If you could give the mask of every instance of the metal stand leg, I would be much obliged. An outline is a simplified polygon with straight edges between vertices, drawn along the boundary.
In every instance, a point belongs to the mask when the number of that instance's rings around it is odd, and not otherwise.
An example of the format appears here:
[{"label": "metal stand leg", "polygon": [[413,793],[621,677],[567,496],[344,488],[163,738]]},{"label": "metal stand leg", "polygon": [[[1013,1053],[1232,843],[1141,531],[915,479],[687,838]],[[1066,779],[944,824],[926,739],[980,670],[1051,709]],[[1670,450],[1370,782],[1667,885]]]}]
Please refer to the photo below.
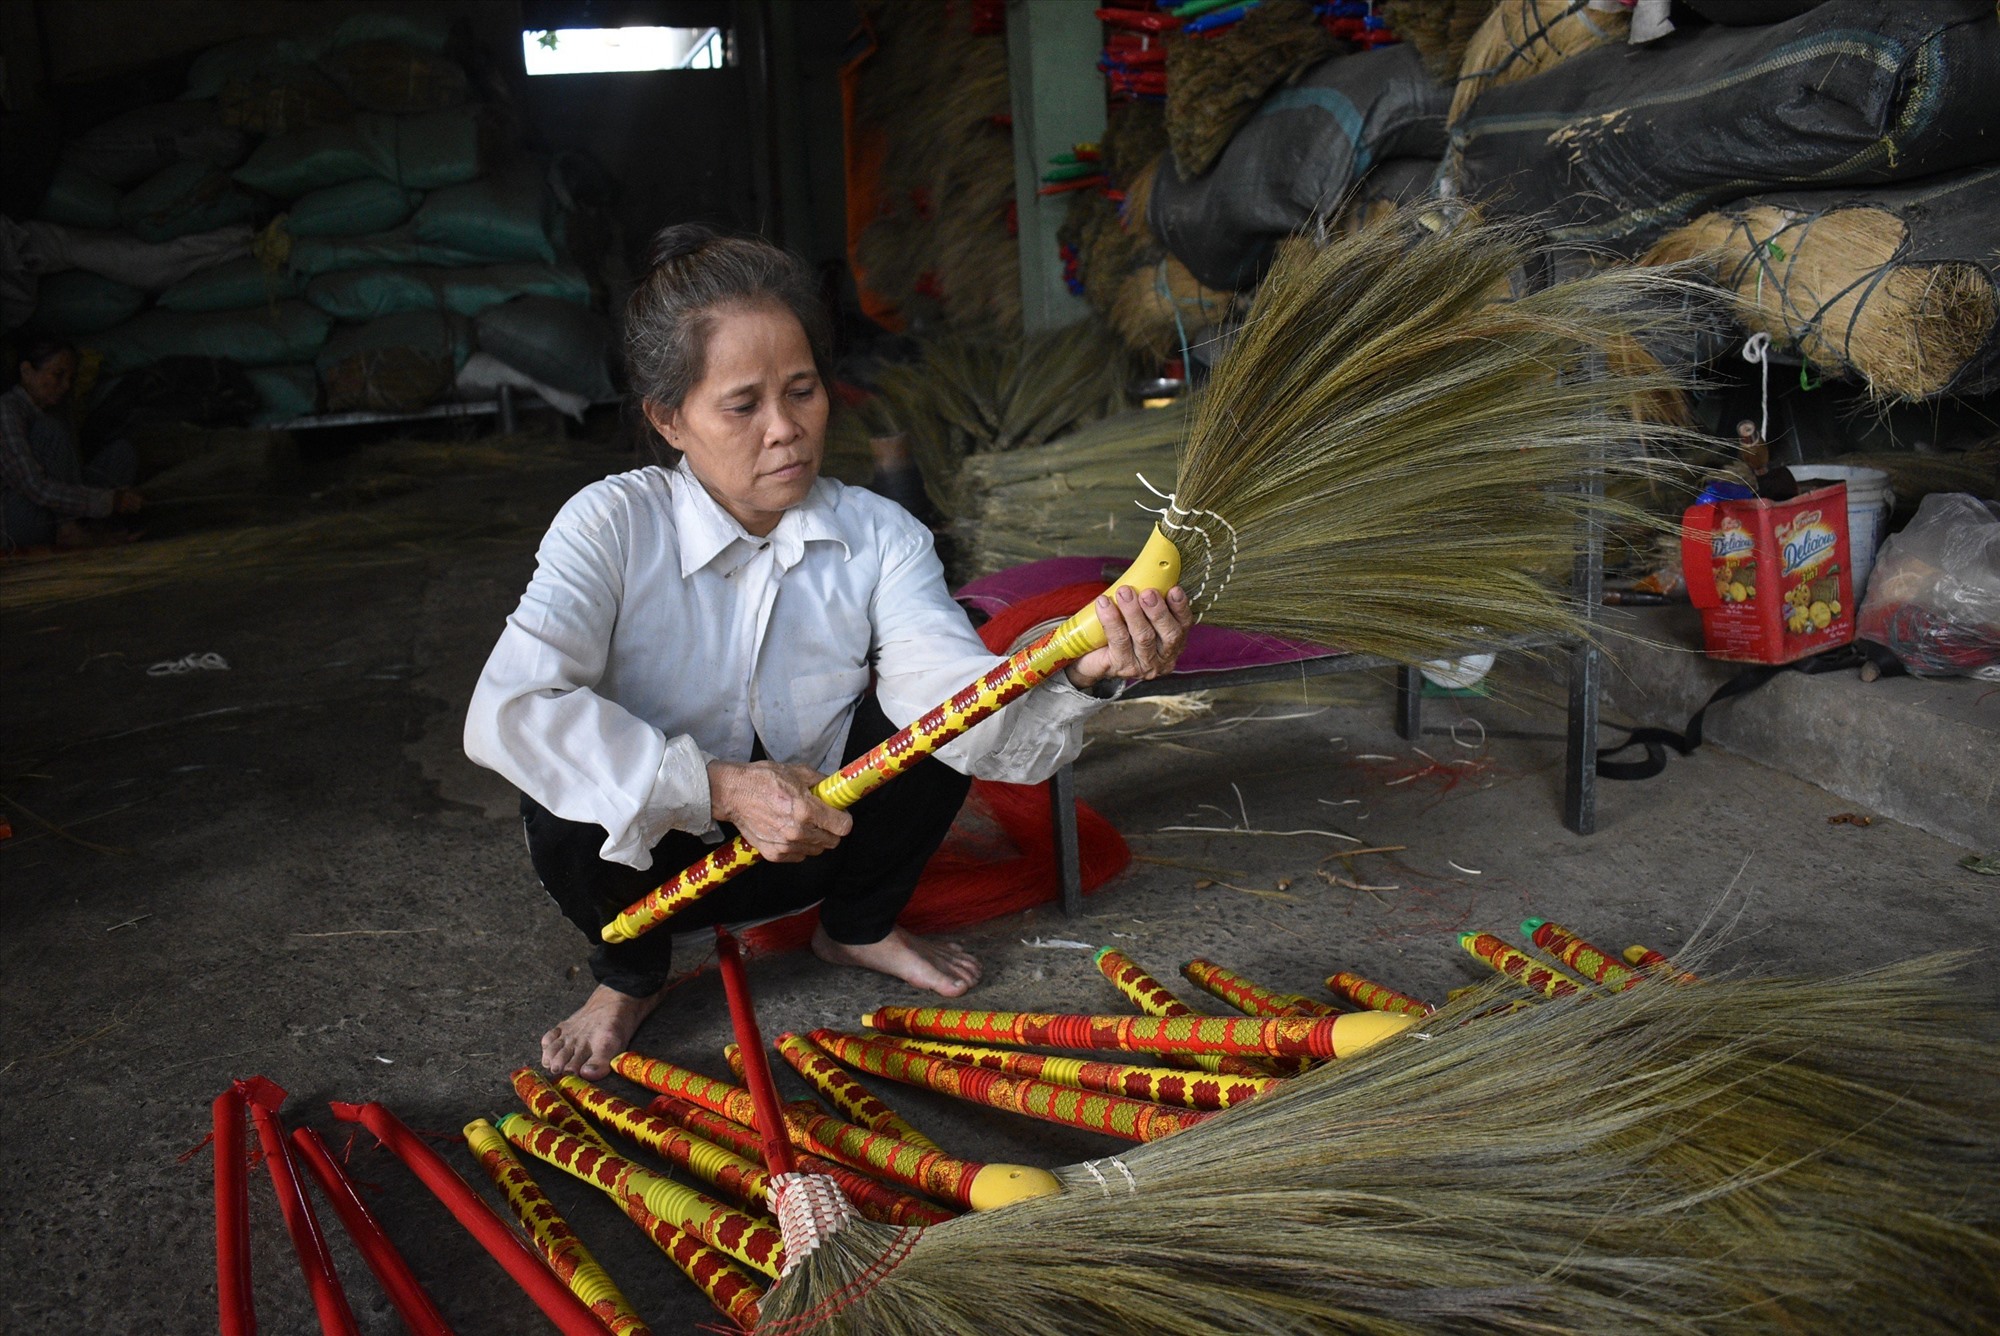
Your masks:
[{"label": "metal stand leg", "polygon": [[[1599,722],[1602,651],[1587,639],[1572,647],[1570,658],[1569,704],[1565,762],[1564,825],[1579,835],[1593,834],[1595,829],[1597,788],[1596,755]],[[1603,580],[1603,534],[1599,523],[1586,519],[1573,570],[1573,591],[1587,626],[1595,622],[1602,606]],[[1579,484],[1587,499],[1602,499],[1605,478],[1594,462]],[[1585,370],[1585,375],[1602,376],[1605,372],[1601,353],[1592,355]]]},{"label": "metal stand leg", "polygon": [[1397,671],[1397,702],[1396,728],[1399,736],[1408,741],[1418,741],[1422,734],[1422,694],[1423,678],[1419,669],[1409,666],[1400,666]]},{"label": "metal stand leg", "polygon": [[1072,765],[1064,764],[1050,779],[1050,788],[1056,859],[1060,882],[1061,905],[1066,916],[1074,917],[1081,913],[1083,895],[1081,881],[1079,841],[1077,828],[1074,774]]},{"label": "metal stand leg", "polygon": [[500,433],[504,435],[512,435],[517,432],[518,422],[512,386],[503,384],[498,388],[498,424]]}]

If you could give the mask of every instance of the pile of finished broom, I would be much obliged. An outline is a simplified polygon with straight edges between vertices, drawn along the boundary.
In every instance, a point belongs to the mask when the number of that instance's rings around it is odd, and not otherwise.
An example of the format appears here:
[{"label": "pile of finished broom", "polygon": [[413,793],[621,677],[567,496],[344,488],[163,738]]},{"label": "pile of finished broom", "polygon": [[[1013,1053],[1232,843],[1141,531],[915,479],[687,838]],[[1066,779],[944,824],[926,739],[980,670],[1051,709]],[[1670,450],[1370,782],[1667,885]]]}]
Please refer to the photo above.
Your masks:
[{"label": "pile of finished broom", "polygon": [[[1847,1330],[1877,1320],[1896,1330],[1976,1331],[1990,1316],[1995,1295],[1994,1047],[1968,1031],[1943,959],[1824,980],[1704,978],[1639,945],[1616,957],[1556,923],[1525,921],[1526,950],[1484,931],[1459,940],[1497,979],[1455,991],[1442,1008],[1343,970],[1325,986],[1356,1011],[1263,986],[1205,959],[1185,964],[1183,976],[1242,1015],[1200,1017],[1121,952],[1100,950],[1095,965],[1141,1014],[1096,1016],[883,1007],[859,1031],[779,1035],[776,1050],[825,1100],[788,1102],[777,1115],[800,1172],[829,1178],[867,1223],[847,1223],[801,1258],[790,1223],[773,1220],[754,1059],[732,1044],[724,1056],[751,1089],[631,1052],[614,1069],[655,1096],[643,1107],[578,1078],[512,1074],[525,1112],[466,1124],[465,1146],[520,1222],[518,1234],[415,1134],[379,1105],[333,1105],[401,1156],[565,1333],[649,1330],[515,1156],[516,1148],[604,1190],[736,1327],[760,1331],[1605,1331],[1613,1323],[1651,1331]],[[239,1084],[216,1102],[218,1239],[224,1332],[253,1330],[243,1248],[242,1118],[247,1104],[327,1331],[354,1330],[294,1167],[311,1171],[412,1332],[450,1330],[324,1145],[308,1128],[285,1138],[275,1110],[284,1093],[261,1079]],[[1052,1172],[953,1158],[839,1065],[1139,1145]]]}]

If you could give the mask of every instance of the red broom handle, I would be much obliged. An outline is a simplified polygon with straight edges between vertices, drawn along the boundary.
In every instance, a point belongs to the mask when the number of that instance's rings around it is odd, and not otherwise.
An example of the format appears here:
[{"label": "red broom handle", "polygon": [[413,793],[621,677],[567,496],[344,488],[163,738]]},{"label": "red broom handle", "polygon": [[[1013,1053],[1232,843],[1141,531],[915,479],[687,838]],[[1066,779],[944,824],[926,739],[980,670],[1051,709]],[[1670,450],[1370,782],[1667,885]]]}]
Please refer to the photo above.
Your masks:
[{"label": "red broom handle", "polygon": [[789,1135],[751,1000],[746,973],[737,940],[721,925],[715,926],[719,965],[736,1039],[745,1067],[745,1079],[756,1113],[757,1130],[764,1149],[765,1168],[773,1178],[796,1172]]},{"label": "red broom handle", "polygon": [[284,1127],[274,1111],[284,1100],[284,1090],[258,1076],[245,1085],[245,1093],[277,1199],[314,1304],[322,1332],[329,1336],[358,1336],[358,1328],[333,1264],[315,1215],[303,1191],[288,1152]]},{"label": "red broom handle", "polygon": [[256,1328],[248,1244],[248,1188],[245,1170],[245,1100],[234,1083],[212,1102],[218,1306],[220,1336],[255,1336]]},{"label": "red broom handle", "polygon": [[392,1112],[380,1103],[357,1104],[334,1102],[330,1105],[337,1119],[360,1123],[408,1167],[566,1336],[606,1336],[606,1328],[540,1257],[447,1163]]},{"label": "red broom handle", "polygon": [[291,1133],[291,1141],[312,1176],[334,1208],[348,1234],[388,1298],[414,1336],[453,1336],[452,1329],[358,1193],[352,1180],[331,1155],[317,1132],[302,1126]]}]

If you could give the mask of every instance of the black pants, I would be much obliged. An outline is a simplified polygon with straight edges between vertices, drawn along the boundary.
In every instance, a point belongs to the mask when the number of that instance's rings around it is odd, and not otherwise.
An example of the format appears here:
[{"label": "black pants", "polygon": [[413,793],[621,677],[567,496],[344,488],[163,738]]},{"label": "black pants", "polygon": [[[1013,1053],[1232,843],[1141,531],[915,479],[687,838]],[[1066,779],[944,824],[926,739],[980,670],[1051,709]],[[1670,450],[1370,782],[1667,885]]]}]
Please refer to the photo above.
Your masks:
[{"label": "black pants", "polygon": [[[630,995],[650,996],[669,980],[672,934],[717,924],[778,916],[821,903],[820,922],[833,941],[862,946],[885,938],[912,895],[926,863],[941,844],[969,790],[970,780],[931,757],[852,806],[853,829],[834,849],[797,863],[759,863],[633,941],[610,944],[601,941],[600,928],[626,907],[713,848],[690,832],[672,831],[652,849],[652,868],[642,872],[597,856],[608,834],[601,826],[559,818],[523,794],[522,814],[531,860],[542,885],[593,945],[590,966],[598,982]],[[843,752],[843,766],[896,731],[871,693],[858,705]],[[752,759],[765,759],[760,739]]]}]

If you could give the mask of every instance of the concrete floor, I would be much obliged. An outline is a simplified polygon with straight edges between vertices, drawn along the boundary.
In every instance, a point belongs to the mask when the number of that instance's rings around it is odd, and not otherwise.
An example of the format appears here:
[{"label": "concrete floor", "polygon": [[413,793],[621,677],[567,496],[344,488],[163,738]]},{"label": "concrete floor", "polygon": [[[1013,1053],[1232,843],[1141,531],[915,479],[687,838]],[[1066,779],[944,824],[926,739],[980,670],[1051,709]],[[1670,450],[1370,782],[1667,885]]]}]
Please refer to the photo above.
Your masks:
[{"label": "concrete floor", "polygon": [[[505,788],[463,760],[456,743],[468,687],[532,566],[533,531],[578,485],[620,462],[583,453],[567,466],[439,484],[426,503],[469,519],[518,518],[519,540],[464,542],[374,570],[201,581],[6,617],[0,647],[8,689],[0,782],[17,835],[0,846],[0,1260],[0,1330],[214,1331],[210,1156],[200,1151],[209,1101],[231,1078],[263,1073],[292,1092],[285,1114],[348,1146],[325,1101],[383,1099],[415,1127],[442,1134],[512,1105],[506,1073],[536,1055],[535,1037],[583,995],[583,944],[535,888]],[[1439,703],[1434,726],[1463,713],[1503,738],[1465,724],[1424,741],[1437,767],[1392,735],[1387,683],[1344,678],[1217,703],[1212,713],[1160,731],[1140,704],[1102,715],[1079,771],[1080,792],[1126,832],[1139,859],[1071,921],[1049,907],[966,934],[988,967],[976,1001],[994,1007],[1119,1010],[1079,943],[1117,946],[1168,979],[1197,954],[1300,993],[1343,966],[1431,998],[1480,976],[1453,936],[1475,926],[1509,934],[1528,912],[1562,921],[1607,944],[1678,948],[1705,923],[1726,931],[1722,961],[1781,970],[1834,969],[1996,940],[2000,884],[1956,866],[1966,849],[1896,822],[1830,825],[1853,801],[1711,747],[1647,784],[1605,786],[1599,834],[1580,839],[1561,829],[1557,692],[1526,670],[1508,677],[1504,702]],[[361,1140],[350,1161],[383,1219],[458,1330],[499,1335],[549,1328],[402,1168]],[[551,1170],[535,1172],[657,1332],[691,1331],[715,1315],[608,1203]],[[960,1155],[1053,1165],[1107,1152],[1110,1142],[887,1087],[891,1101]],[[852,1022],[870,1004],[916,1000],[902,985],[789,956],[753,964],[766,1032]],[[273,1201],[260,1175],[251,1179],[256,1303],[265,1331],[315,1329]],[[713,975],[692,982],[642,1031],[637,1047],[720,1075],[726,1019]],[[1164,831],[1168,825],[1238,826],[1336,829],[1403,852],[1330,862],[1337,839]],[[364,1332],[402,1329],[332,1222],[333,1248]],[[145,664],[212,649],[230,670],[149,678]],[[1983,958],[1967,972],[1967,988],[2000,1002],[2000,974]],[[1378,890],[1353,890],[1314,876],[1322,868]]]}]

